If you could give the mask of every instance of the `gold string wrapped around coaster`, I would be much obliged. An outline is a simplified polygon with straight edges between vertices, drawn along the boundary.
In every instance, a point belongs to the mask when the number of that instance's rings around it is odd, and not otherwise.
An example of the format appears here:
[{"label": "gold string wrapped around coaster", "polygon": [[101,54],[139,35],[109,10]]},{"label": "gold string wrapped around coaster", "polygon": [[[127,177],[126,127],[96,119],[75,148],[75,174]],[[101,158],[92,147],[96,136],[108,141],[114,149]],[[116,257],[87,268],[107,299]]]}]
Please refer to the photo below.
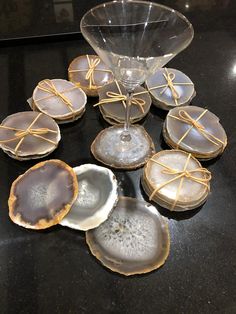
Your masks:
[{"label": "gold string wrapped around coaster", "polygon": [[100,63],[101,61],[99,57],[97,57],[94,59],[90,59],[89,55],[86,55],[87,60],[88,64],[88,69],[77,69],[73,70],[69,69],[68,71],[69,73],[86,72],[85,79],[89,81],[89,89],[97,89],[98,86],[97,86],[95,82],[94,75],[95,71],[98,71],[112,73],[112,71],[107,69],[97,69],[97,67]]},{"label": "gold string wrapped around coaster", "polygon": [[[119,93],[112,92],[110,91],[106,92],[106,96],[110,98],[107,98],[103,99],[94,105],[94,107],[110,103],[113,103],[121,101],[123,105],[124,108],[126,108],[126,104],[127,96],[122,94],[122,92],[119,85],[117,81],[116,80],[114,81],[117,87]],[[145,112],[143,107],[145,106],[145,100],[135,97],[137,94],[141,94],[139,93],[134,93],[131,99],[131,104],[138,106],[138,107],[143,114]]]},{"label": "gold string wrapped around coaster", "polygon": [[[205,168],[200,168],[202,167],[192,170],[187,170],[188,165],[191,158],[191,154],[188,154],[183,170],[178,170],[169,166],[166,165],[152,158],[148,161],[151,161],[163,167],[164,168],[161,173],[175,176],[173,178],[159,185],[158,187],[154,188],[154,190],[149,197],[149,200],[152,200],[156,193],[164,187],[169,184],[179,179],[180,179],[180,182],[176,192],[176,196],[171,208],[172,211],[175,207],[179,199],[180,192],[182,188],[184,180],[185,179],[189,179],[197,183],[206,187],[208,191],[210,190],[209,183],[211,179],[211,173]],[[204,174],[204,178],[201,178],[194,176],[194,173],[200,173]]]},{"label": "gold string wrapped around coaster", "polygon": [[[48,93],[52,94],[53,95],[46,96],[36,100],[33,101],[36,103],[45,100],[46,100],[52,97],[59,97],[67,107],[69,109],[73,116],[73,119],[75,119],[75,111],[73,105],[69,99],[64,95],[64,93],[78,88],[75,86],[73,87],[60,92],[58,90],[55,86],[53,82],[50,80],[44,80],[40,82],[39,82],[37,87],[41,90]],[[45,84],[46,86],[43,85]]]},{"label": "gold string wrapped around coaster", "polygon": [[209,110],[205,109],[198,117],[197,119],[193,119],[185,110],[179,110],[178,115],[180,116],[175,116],[170,114],[167,116],[172,118],[188,124],[190,125],[190,127],[183,135],[179,140],[177,143],[177,147],[179,147],[180,143],[188,136],[189,132],[194,128],[204,137],[213,144],[218,146],[222,144],[223,148],[225,147],[227,143],[222,141],[222,140],[213,135],[205,129],[205,128],[199,121],[206,113]]},{"label": "gold string wrapped around coaster", "polygon": [[156,89],[163,89],[160,91],[160,95],[161,95],[169,88],[171,92],[171,94],[176,106],[179,106],[179,102],[180,96],[176,88],[176,86],[191,86],[195,85],[191,82],[174,82],[176,76],[174,72],[168,71],[168,69],[166,68],[164,68],[165,73],[164,71],[162,74],[166,81],[166,84],[163,84],[151,87],[147,87],[149,92]]},{"label": "gold string wrapped around coaster", "polygon": [[4,129],[9,130],[15,131],[14,137],[10,139],[6,140],[0,140],[0,144],[6,144],[14,141],[19,140],[19,141],[15,147],[14,150],[15,155],[18,156],[18,151],[23,142],[26,137],[26,136],[30,135],[41,139],[50,143],[57,146],[57,142],[51,140],[46,138],[42,135],[49,133],[56,133],[58,132],[47,128],[40,128],[34,129],[32,128],[33,126],[38,120],[42,114],[43,113],[39,113],[26,129],[22,129],[0,125],[0,128]]}]

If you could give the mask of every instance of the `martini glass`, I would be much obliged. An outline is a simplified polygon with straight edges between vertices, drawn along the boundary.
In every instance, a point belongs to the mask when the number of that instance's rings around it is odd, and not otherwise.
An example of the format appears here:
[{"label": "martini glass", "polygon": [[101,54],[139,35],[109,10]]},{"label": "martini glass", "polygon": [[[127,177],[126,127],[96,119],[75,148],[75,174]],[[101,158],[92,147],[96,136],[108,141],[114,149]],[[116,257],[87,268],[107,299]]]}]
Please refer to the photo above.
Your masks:
[{"label": "martini glass", "polygon": [[105,129],[98,134],[91,147],[92,152],[97,159],[105,164],[118,168],[134,169],[144,164],[154,151],[154,146],[152,140],[143,127],[136,125],[130,125],[130,107],[132,103],[132,95],[135,88],[140,85],[159,68],[163,66],[168,62],[176,55],[190,44],[194,34],[192,25],[182,14],[168,7],[151,2],[135,0],[123,0],[108,2],[97,6],[88,11],[82,18],[80,26],[82,34],[99,56],[109,67],[112,71],[116,79],[121,82],[126,89],[127,93],[126,98],[126,115],[125,124],[115,126]]}]

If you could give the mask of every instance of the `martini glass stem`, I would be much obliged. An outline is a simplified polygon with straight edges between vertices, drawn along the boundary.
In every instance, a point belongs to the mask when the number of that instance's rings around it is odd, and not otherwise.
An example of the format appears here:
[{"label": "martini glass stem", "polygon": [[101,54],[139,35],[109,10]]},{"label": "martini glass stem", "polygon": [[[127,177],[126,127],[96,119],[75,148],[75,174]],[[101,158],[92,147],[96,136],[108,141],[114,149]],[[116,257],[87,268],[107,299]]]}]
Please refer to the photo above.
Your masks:
[{"label": "martini glass stem", "polygon": [[129,130],[130,126],[130,110],[132,102],[133,92],[128,92],[126,98],[125,118],[124,130],[123,131],[121,134],[121,140],[124,142],[129,142],[131,139],[131,135]]}]

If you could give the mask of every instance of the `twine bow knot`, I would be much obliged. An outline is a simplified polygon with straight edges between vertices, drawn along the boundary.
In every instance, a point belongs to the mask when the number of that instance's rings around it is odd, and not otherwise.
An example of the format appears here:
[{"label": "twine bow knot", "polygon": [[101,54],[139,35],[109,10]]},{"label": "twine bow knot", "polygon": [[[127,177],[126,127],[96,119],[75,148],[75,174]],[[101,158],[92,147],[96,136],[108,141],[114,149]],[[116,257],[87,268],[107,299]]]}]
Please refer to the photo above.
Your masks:
[{"label": "twine bow knot", "polygon": [[[167,73],[163,73],[164,78],[166,79],[167,83],[166,85],[160,93],[162,95],[166,90],[166,89],[170,88],[171,92],[175,102],[180,98],[179,94],[176,89],[174,85],[178,84],[173,82],[175,78],[175,74],[172,72],[168,72],[168,71],[165,67],[165,72]],[[178,103],[177,104],[178,106]]]},{"label": "twine bow knot", "polygon": [[[164,168],[161,172],[161,173],[170,175],[174,175],[174,177],[167,181],[159,185],[158,187],[154,188],[154,190],[151,194],[148,200],[152,200],[156,193],[164,187],[169,184],[179,179],[180,179],[180,182],[176,192],[176,196],[171,208],[172,211],[175,207],[178,201],[180,192],[181,191],[184,179],[189,179],[193,181],[206,187],[207,190],[210,190],[209,183],[211,179],[211,173],[205,168],[201,168],[201,167],[191,170],[187,170],[188,165],[191,158],[191,154],[188,154],[183,170],[178,170],[169,166],[166,165],[152,158],[149,160],[163,167]],[[199,177],[192,175],[195,173],[203,174],[203,177]]]},{"label": "twine bow knot", "polygon": [[94,72],[97,66],[100,62],[100,59],[98,58],[91,60],[89,58],[87,54],[87,56],[88,64],[89,68],[86,74],[85,79],[88,80],[89,80],[89,87],[91,90],[93,84],[94,85],[95,85],[94,74]]},{"label": "twine bow knot", "polygon": [[[110,103],[118,102],[121,101],[123,105],[124,108],[126,108],[126,106],[127,96],[122,94],[120,87],[117,81],[115,81],[119,93],[109,91],[105,93],[108,98],[103,99],[98,103],[94,105],[94,107],[105,104]],[[135,97],[135,96],[140,93],[135,93],[131,99],[131,104],[138,106],[142,113],[144,113],[145,100],[141,98]]]}]

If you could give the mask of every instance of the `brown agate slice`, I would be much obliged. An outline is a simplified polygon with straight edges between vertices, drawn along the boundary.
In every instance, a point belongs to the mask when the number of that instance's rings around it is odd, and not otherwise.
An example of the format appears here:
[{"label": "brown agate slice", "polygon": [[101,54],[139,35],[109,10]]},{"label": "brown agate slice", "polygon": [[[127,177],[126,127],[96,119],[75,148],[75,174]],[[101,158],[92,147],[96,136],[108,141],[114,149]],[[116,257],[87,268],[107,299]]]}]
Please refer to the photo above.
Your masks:
[{"label": "brown agate slice", "polygon": [[2,149],[9,155],[13,158],[21,160],[36,158],[40,158],[45,156],[55,150],[61,138],[60,134],[60,130],[58,126],[54,120],[48,116],[44,114],[30,111],[20,112],[11,115],[4,119],[0,127],[0,144]]},{"label": "brown agate slice", "polygon": [[130,275],[146,273],[156,269],[163,265],[168,256],[170,243],[168,225],[166,221],[151,204],[133,198],[121,197],[117,205],[107,220],[97,228],[86,232],[86,240],[93,255],[100,260],[102,264],[113,271],[118,272],[126,276]]},{"label": "brown agate slice", "polygon": [[[83,55],[76,58],[71,62],[69,66],[68,71],[69,80],[74,83],[78,86],[83,89],[88,96],[98,96],[98,89],[106,84],[110,83],[113,79],[113,74],[105,64],[98,56],[94,55]],[[87,76],[89,69],[89,61],[91,66],[93,66],[94,70],[89,77]]]},{"label": "brown agate slice", "polygon": [[35,229],[44,229],[59,223],[67,213],[68,213],[78,194],[78,184],[76,176],[72,168],[62,161],[58,160],[49,160],[37,164],[16,179],[12,185],[8,202],[9,208],[9,215],[12,221],[17,224],[26,228]]},{"label": "brown agate slice", "polygon": [[[107,100],[107,103],[99,105],[99,108],[105,120],[112,124],[123,123],[125,122],[125,101],[119,101],[113,102],[115,95],[119,96],[125,96],[127,93],[125,89],[121,83],[115,81],[111,83],[106,85],[99,90],[99,102],[105,99]],[[151,104],[151,98],[147,90],[139,86],[135,88],[133,98],[133,102],[130,109],[130,118],[132,123],[138,122],[146,116],[149,111]],[[110,93],[114,97],[109,97]],[[111,100],[109,103],[109,99]]]}]

